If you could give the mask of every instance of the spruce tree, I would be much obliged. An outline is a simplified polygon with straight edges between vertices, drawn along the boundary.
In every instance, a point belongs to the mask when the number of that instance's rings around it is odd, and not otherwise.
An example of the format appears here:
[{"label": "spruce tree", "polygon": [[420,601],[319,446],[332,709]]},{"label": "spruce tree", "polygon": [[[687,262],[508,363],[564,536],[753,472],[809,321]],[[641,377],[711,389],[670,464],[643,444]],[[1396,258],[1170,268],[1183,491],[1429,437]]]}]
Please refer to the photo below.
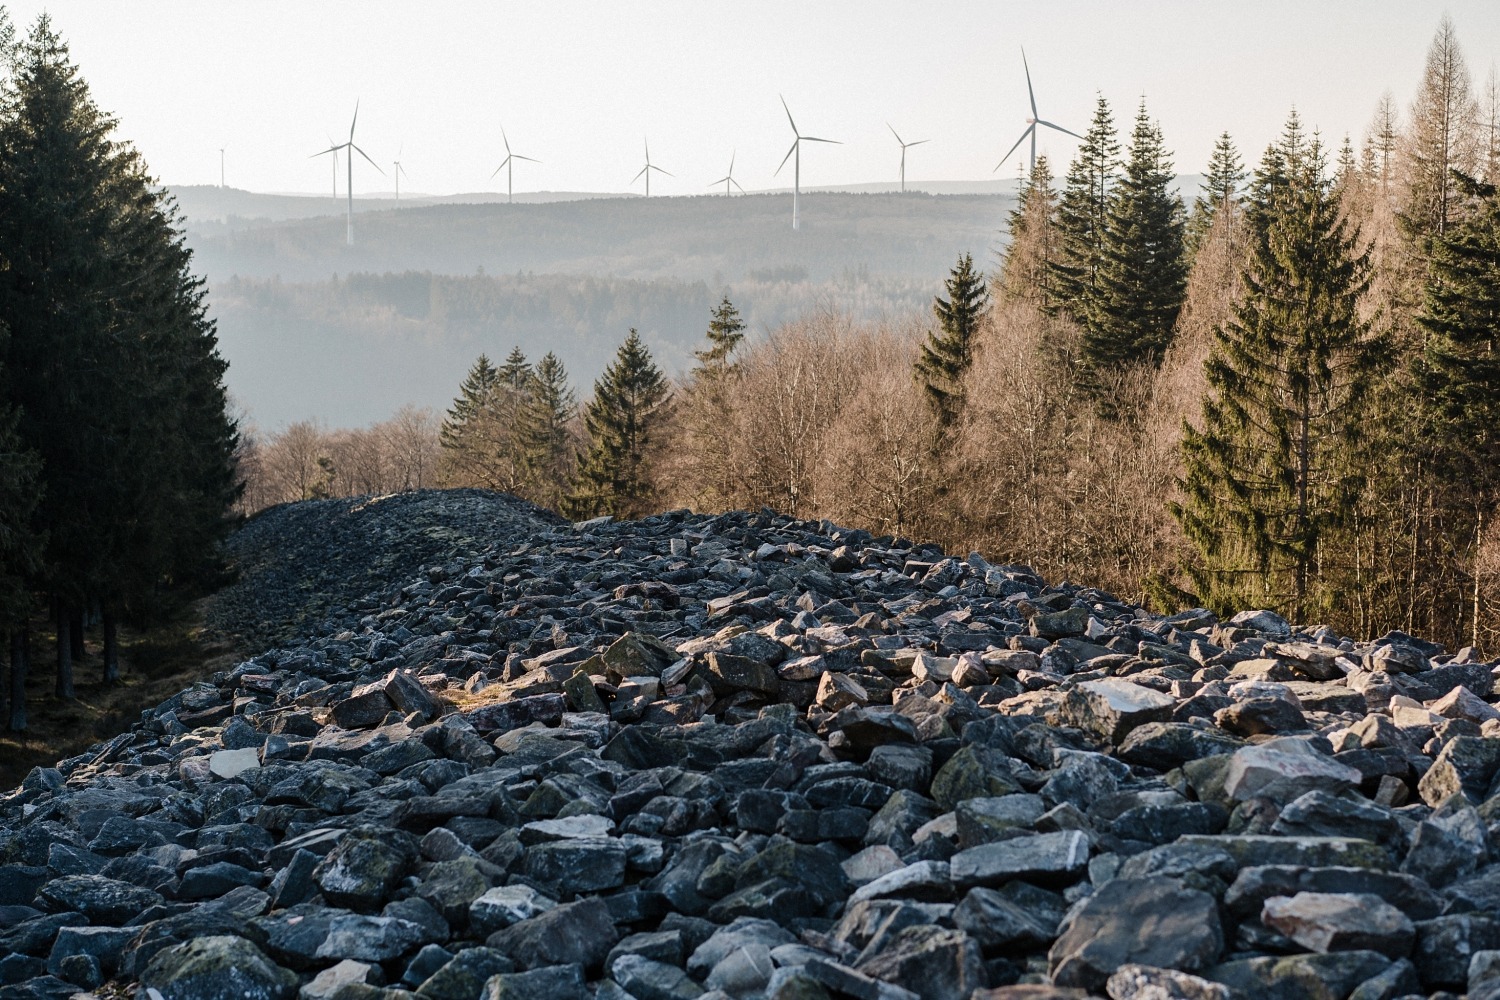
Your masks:
[{"label": "spruce tree", "polygon": [[1474,127],[1480,112],[1473,96],[1471,78],[1451,19],[1445,13],[1429,47],[1422,82],[1411,109],[1403,166],[1403,191],[1398,219],[1407,238],[1424,258],[1429,241],[1444,234],[1453,219],[1458,200],[1453,171],[1474,174],[1478,165],[1479,141]]},{"label": "spruce tree", "polygon": [[633,327],[611,364],[595,383],[593,397],[583,410],[588,443],[580,459],[575,489],[564,501],[564,512],[572,518],[584,519],[606,514],[621,517],[639,516],[651,495],[647,464],[648,446],[669,398],[668,384]]},{"label": "spruce tree", "polygon": [[1150,120],[1143,100],[1138,112],[1124,175],[1111,192],[1095,291],[1085,312],[1081,356],[1086,382],[1098,396],[1103,393],[1111,375],[1127,365],[1159,362],[1168,345],[1184,298],[1187,274],[1182,204],[1171,188],[1174,177],[1158,126]]},{"label": "spruce tree", "polygon": [[929,333],[915,364],[915,372],[941,425],[947,428],[954,423],[963,407],[963,379],[972,364],[978,332],[989,305],[988,292],[983,274],[973,268],[972,254],[962,254],[944,284],[949,297],[935,297],[933,309],[941,329]]},{"label": "spruce tree", "polygon": [[1050,312],[1055,298],[1052,267],[1056,251],[1056,233],[1054,221],[1058,198],[1047,156],[1039,156],[1015,208],[1008,217],[1009,240],[1004,252],[996,286],[999,297],[1007,301],[1026,301]]},{"label": "spruce tree", "polygon": [[1083,143],[1069,169],[1058,205],[1056,222],[1057,252],[1051,263],[1055,298],[1052,309],[1083,323],[1093,305],[1098,286],[1098,271],[1103,262],[1111,190],[1117,176],[1120,148],[1108,102],[1100,95],[1094,116]]},{"label": "spruce tree", "polygon": [[1202,598],[1221,608],[1249,605],[1280,607],[1296,621],[1337,597],[1331,582],[1319,579],[1320,560],[1334,553],[1327,547],[1364,488],[1357,453],[1363,425],[1362,407],[1384,363],[1384,347],[1360,316],[1359,301],[1369,283],[1369,257],[1343,219],[1325,171],[1325,157],[1317,140],[1307,141],[1294,115],[1256,174],[1249,212],[1249,256],[1242,278],[1245,289],[1231,320],[1218,330],[1205,371],[1209,387],[1198,426],[1183,427],[1184,500],[1171,507],[1197,552],[1191,571]]},{"label": "spruce tree", "polygon": [[571,476],[575,458],[572,425],[577,409],[576,397],[570,386],[564,365],[554,353],[548,351],[535,366],[530,387],[526,395],[521,433],[521,444],[525,458],[528,498],[545,506],[556,507],[571,485]]},{"label": "spruce tree", "polygon": [[535,372],[518,346],[514,348],[501,368],[495,368],[486,355],[481,354],[460,385],[459,393],[443,420],[438,437],[442,449],[441,478],[448,486],[471,486],[525,494],[527,485],[527,460],[524,434],[526,406]]},{"label": "spruce tree", "polygon": [[745,325],[736,309],[726,295],[712,314],[707,333],[708,346],[693,353],[699,363],[697,373],[713,376],[721,375],[731,367],[730,359],[744,338]]},{"label": "spruce tree", "polygon": [[[1433,243],[1423,306],[1416,319],[1426,333],[1424,347],[1414,366],[1412,382],[1418,407],[1419,453],[1431,473],[1444,528],[1469,554],[1473,629],[1481,619],[1479,576],[1471,564],[1500,497],[1500,356],[1495,349],[1500,327],[1500,198],[1494,185],[1480,183],[1460,173],[1455,179],[1455,193],[1475,206]],[[1470,638],[1478,645],[1477,631]]]},{"label": "spruce tree", "polygon": [[1218,218],[1226,212],[1237,212],[1244,182],[1248,176],[1231,135],[1226,131],[1217,139],[1199,194],[1196,198],[1187,224],[1186,241],[1190,257],[1196,257],[1199,248]]},{"label": "spruce tree", "polygon": [[442,481],[448,486],[475,485],[480,456],[486,448],[484,442],[487,438],[485,425],[493,408],[493,396],[497,390],[499,374],[485,353],[481,353],[473,364],[460,385],[458,394],[442,420],[439,432],[441,453],[440,474]]}]

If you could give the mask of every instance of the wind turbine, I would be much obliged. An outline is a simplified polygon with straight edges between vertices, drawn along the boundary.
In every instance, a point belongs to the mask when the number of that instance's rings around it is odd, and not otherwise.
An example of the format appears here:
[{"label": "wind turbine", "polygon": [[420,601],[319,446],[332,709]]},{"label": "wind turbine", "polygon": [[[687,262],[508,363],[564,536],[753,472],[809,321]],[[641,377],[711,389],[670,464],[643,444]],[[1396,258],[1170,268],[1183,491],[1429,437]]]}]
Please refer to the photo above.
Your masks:
[{"label": "wind turbine", "polygon": [[838,141],[802,135],[798,130],[783,97],[780,98],[794,133],[794,142],[773,176],[778,175],[788,159],[794,159],[794,196],[792,229],[799,229],[800,168],[800,142],[807,141],[842,144]]},{"label": "wind turbine", "polygon": [[743,195],[745,192],[741,185],[733,179],[732,174],[733,167],[735,160],[735,154],[732,152],[731,162],[726,177],[713,182],[708,186],[712,187],[720,183],[725,183],[726,187],[726,197],[732,194],[730,187],[738,188]]},{"label": "wind turbine", "polygon": [[998,171],[1000,167],[1028,136],[1030,137],[1030,168],[1034,170],[1036,158],[1036,132],[1038,124],[1080,139],[1084,137],[1053,123],[1040,119],[1029,74],[1029,66],[1026,61],[1023,48],[1022,53],[1028,88],[1032,117],[1027,119],[1028,126],[1015,143],[992,172]]},{"label": "wind turbine", "polygon": [[928,142],[931,140],[919,140],[911,142],[905,142],[888,122],[888,127],[892,132],[901,148],[900,177],[901,185],[900,192],[905,193],[905,177],[904,173],[906,149],[910,147]]},{"label": "wind turbine", "polygon": [[513,160],[524,160],[530,162],[539,163],[539,160],[513,153],[508,144],[508,140],[502,126],[502,138],[507,153],[506,157],[491,176],[492,180],[503,168],[507,173],[507,202],[510,203],[513,199],[512,189],[513,171]]},{"label": "wind turbine", "polygon": [[330,148],[312,155],[314,157],[331,153],[336,156],[339,149],[345,150],[347,173],[347,192],[348,203],[347,226],[347,244],[353,246],[352,208],[352,161],[353,153],[357,152],[384,176],[384,172],[361,148],[354,144],[353,140],[358,111],[357,101],[348,139],[344,144],[331,144]]},{"label": "wind turbine", "polygon": [[[337,197],[337,185],[338,165],[339,159],[337,149],[334,145],[330,135],[328,139],[331,148],[323,153],[332,153],[331,163],[332,165],[332,197],[336,203]],[[325,155],[322,153],[314,155]]]},{"label": "wind turbine", "polygon": [[393,175],[395,186],[395,199],[399,205],[400,194],[399,187],[400,178],[404,175],[404,169],[399,158],[404,149],[404,145],[398,149],[398,156],[393,162]]},{"label": "wind turbine", "polygon": [[649,141],[643,140],[645,144],[645,165],[639,173],[632,179],[632,183],[644,175],[646,180],[645,195],[648,199],[650,196],[650,172],[654,170],[667,176],[674,176],[663,169],[652,164],[649,157]]}]

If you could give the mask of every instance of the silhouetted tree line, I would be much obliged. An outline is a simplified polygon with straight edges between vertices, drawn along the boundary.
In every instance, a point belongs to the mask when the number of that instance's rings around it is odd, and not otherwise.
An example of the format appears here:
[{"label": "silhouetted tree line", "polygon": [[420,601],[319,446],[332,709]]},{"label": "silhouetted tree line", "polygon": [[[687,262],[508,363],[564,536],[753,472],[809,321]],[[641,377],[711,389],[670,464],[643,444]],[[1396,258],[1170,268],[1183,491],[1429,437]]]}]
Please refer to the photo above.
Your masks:
[{"label": "silhouetted tree line", "polygon": [[226,367],[171,203],[163,198],[136,151],[113,136],[116,122],[96,106],[66,47],[44,14],[20,42],[0,11],[0,433],[0,622],[10,637],[7,727],[24,729],[30,622],[40,609],[52,616],[57,632],[56,695],[68,699],[74,695],[73,662],[83,651],[83,623],[96,618],[102,625],[104,680],[118,677],[118,623],[159,616],[174,595],[217,580],[216,544],[229,526],[229,510],[238,490],[233,460],[237,430],[226,412],[222,378]]}]

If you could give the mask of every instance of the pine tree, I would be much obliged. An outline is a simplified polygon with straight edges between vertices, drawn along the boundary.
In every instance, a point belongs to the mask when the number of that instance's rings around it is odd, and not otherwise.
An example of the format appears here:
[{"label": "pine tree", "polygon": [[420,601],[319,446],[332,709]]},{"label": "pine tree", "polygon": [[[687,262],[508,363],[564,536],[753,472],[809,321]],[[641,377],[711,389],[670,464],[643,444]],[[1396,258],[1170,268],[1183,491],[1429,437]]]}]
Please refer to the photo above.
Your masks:
[{"label": "pine tree", "polygon": [[480,355],[460,386],[459,393],[444,419],[438,435],[442,450],[441,479],[448,486],[472,486],[525,494],[527,486],[527,448],[522,439],[534,371],[519,347],[514,347],[503,366],[496,369],[484,353]]},{"label": "pine tree", "polygon": [[466,448],[466,438],[473,426],[490,407],[490,398],[498,382],[499,374],[485,353],[481,353],[460,385],[459,393],[447,412],[440,428],[440,444],[445,451],[456,452]]},{"label": "pine tree", "polygon": [[1199,427],[1183,427],[1184,501],[1171,507],[1197,551],[1198,562],[1190,570],[1203,598],[1223,608],[1243,604],[1282,607],[1297,621],[1337,596],[1332,581],[1319,578],[1320,560],[1333,554],[1328,546],[1364,487],[1356,451],[1363,431],[1361,407],[1382,367],[1384,346],[1360,317],[1359,300],[1369,283],[1369,259],[1342,218],[1325,172],[1325,156],[1318,142],[1305,140],[1295,114],[1257,172],[1250,209],[1250,249],[1243,277],[1245,291],[1230,322],[1218,330],[1205,372],[1209,385]]},{"label": "pine tree", "polygon": [[1057,237],[1054,220],[1058,200],[1048,159],[1045,155],[1038,157],[1029,179],[1008,219],[1009,237],[996,284],[997,297],[1007,301],[1027,301],[1044,310],[1050,310],[1054,304],[1053,273]]},{"label": "pine tree", "polygon": [[572,426],[577,409],[576,397],[568,382],[568,377],[562,362],[553,352],[547,352],[536,365],[526,397],[521,439],[526,466],[527,498],[548,507],[556,507],[570,486],[575,457]]},{"label": "pine tree", "polygon": [[1500,331],[1500,199],[1494,185],[1480,183],[1460,173],[1454,186],[1458,196],[1477,204],[1434,242],[1422,309],[1416,320],[1427,333],[1424,348],[1414,367],[1412,382],[1418,407],[1419,451],[1436,484],[1446,532],[1470,553],[1465,573],[1472,582],[1472,641],[1478,646],[1477,628],[1481,619],[1479,577],[1472,563],[1500,496],[1500,360],[1495,341]]},{"label": "pine tree", "polygon": [[1143,101],[1138,111],[1124,176],[1111,193],[1095,292],[1086,313],[1081,353],[1086,383],[1101,397],[1112,375],[1128,365],[1159,362],[1168,345],[1185,293],[1187,271],[1184,246],[1184,225],[1181,201],[1171,190],[1174,175],[1157,125],[1150,120]]},{"label": "pine tree", "polygon": [[929,333],[915,364],[915,372],[941,425],[947,427],[953,424],[963,407],[963,377],[972,365],[978,332],[989,306],[988,293],[983,274],[973,268],[972,254],[962,254],[944,284],[949,297],[935,297],[933,310],[941,329]]},{"label": "pine tree", "polygon": [[1195,200],[1187,225],[1186,240],[1190,257],[1194,257],[1218,217],[1224,212],[1237,212],[1244,182],[1248,176],[1231,135],[1226,131],[1217,139],[1199,195]]},{"label": "pine tree", "polygon": [[639,516],[651,492],[647,464],[648,445],[670,395],[667,384],[636,330],[632,328],[612,363],[594,384],[594,395],[585,407],[584,418],[588,439],[587,450],[581,455],[575,490],[564,500],[564,511],[576,520],[607,514],[619,517]]},{"label": "pine tree", "polygon": [[1057,251],[1051,265],[1056,295],[1052,309],[1083,323],[1093,305],[1098,286],[1097,275],[1103,261],[1110,195],[1117,173],[1120,149],[1116,131],[1108,104],[1102,96],[1098,98],[1095,114],[1079,152],[1070,166],[1058,206],[1056,223]]},{"label": "pine tree", "polygon": [[706,335],[709,343],[707,347],[693,353],[699,364],[695,373],[712,376],[721,375],[732,366],[730,359],[743,340],[746,327],[739,314],[726,295],[712,314]]},{"label": "pine tree", "polygon": [[[115,122],[97,108],[61,40],[43,15],[18,51],[0,97],[0,317],[13,332],[4,355],[5,395],[18,412],[22,445],[41,459],[42,492],[35,523],[46,536],[44,564],[34,583],[50,592],[62,638],[81,607],[102,606],[109,621],[120,612],[152,613],[166,588],[211,581],[219,565],[215,547],[230,525],[226,512],[237,492],[232,462],[238,433],[225,411],[224,366],[173,208],[131,147],[110,138]],[[66,697],[72,692],[71,662],[60,656],[57,692]]]}]

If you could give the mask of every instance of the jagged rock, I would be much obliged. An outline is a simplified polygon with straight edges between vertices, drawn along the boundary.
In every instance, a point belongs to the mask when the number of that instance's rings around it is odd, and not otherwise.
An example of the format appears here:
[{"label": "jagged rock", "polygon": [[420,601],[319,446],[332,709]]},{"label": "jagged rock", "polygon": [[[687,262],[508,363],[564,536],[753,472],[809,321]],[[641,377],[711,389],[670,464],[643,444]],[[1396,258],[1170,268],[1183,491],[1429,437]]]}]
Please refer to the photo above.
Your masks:
[{"label": "jagged rock", "polygon": [[1100,989],[1114,971],[1126,964],[1140,964],[1191,972],[1199,971],[1217,960],[1224,945],[1216,901],[1206,893],[1185,888],[1171,878],[1117,879],[1107,883],[1070,913],[1048,955],[1049,969],[1054,984]]},{"label": "jagged rock", "polygon": [[487,939],[490,946],[514,957],[523,968],[529,970],[558,965],[577,965],[587,969],[598,968],[620,937],[606,904],[596,896],[573,903],[560,905],[495,932]]},{"label": "jagged rock", "polygon": [[1377,896],[1368,894],[1303,892],[1293,896],[1276,896],[1265,900],[1261,915],[1261,922],[1310,950],[1318,952],[1367,950],[1376,951],[1393,959],[1404,957],[1410,953],[1415,939],[1415,928],[1406,915]]},{"label": "jagged rock", "polygon": [[950,873],[954,882],[962,886],[987,885],[994,886],[1013,879],[1067,881],[1077,876],[1087,865],[1089,854],[1089,840],[1086,834],[1077,830],[1036,834],[970,848],[954,855],[950,863]]},{"label": "jagged rock", "polygon": [[290,1000],[297,995],[297,978],[294,973],[276,966],[251,942],[235,936],[210,936],[160,951],[140,975],[142,987],[158,992],[165,1000]]},{"label": "jagged rock", "polygon": [[1062,716],[1068,723],[1097,733],[1112,744],[1118,744],[1132,731],[1149,723],[1164,723],[1170,719],[1176,703],[1172,697],[1120,678],[1105,678],[1083,683],[1071,690],[1063,707]]},{"label": "jagged rock", "polygon": [[1111,974],[1106,984],[1106,991],[1111,1000],[1232,1000],[1229,990],[1223,985],[1187,973],[1129,963]]},{"label": "jagged rock", "polygon": [[1224,780],[1224,790],[1229,797],[1237,801],[1258,797],[1286,803],[1309,791],[1334,792],[1358,787],[1363,777],[1358,771],[1318,752],[1305,740],[1282,738],[1237,750],[1232,756]]},{"label": "jagged rock", "polygon": [[486,983],[479,1000],[588,1000],[589,993],[586,987],[582,968],[577,965],[559,965],[542,967],[524,972],[500,974],[493,977]]},{"label": "jagged rock", "polygon": [[312,877],[329,901],[337,905],[363,910],[377,909],[390,894],[399,880],[404,877],[414,860],[414,853],[407,841],[377,827],[367,826],[354,829],[341,839],[318,866]]},{"label": "jagged rock", "polygon": [[1338,1000],[1349,997],[1355,988],[1387,970],[1392,965],[1388,958],[1374,951],[1351,951],[1345,952],[1252,958],[1227,962],[1205,969],[1202,974],[1207,979],[1227,986],[1241,995],[1259,1000]]},{"label": "jagged rock", "polygon": [[855,969],[878,980],[902,987],[931,1000],[966,1000],[977,989],[986,985],[987,980],[978,945],[963,932],[929,925],[917,925],[902,929],[882,942],[878,951],[856,963]]}]

